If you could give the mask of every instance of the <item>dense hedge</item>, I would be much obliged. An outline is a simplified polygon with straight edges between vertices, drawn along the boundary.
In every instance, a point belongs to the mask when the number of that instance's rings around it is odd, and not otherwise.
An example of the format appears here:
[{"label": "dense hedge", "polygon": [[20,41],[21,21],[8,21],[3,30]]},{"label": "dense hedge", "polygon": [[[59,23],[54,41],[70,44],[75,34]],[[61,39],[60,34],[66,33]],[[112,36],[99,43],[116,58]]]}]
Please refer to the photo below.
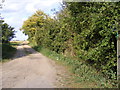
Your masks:
[{"label": "dense hedge", "polygon": [[65,3],[65,7],[58,13],[56,15],[57,17],[53,19],[48,16],[43,12],[42,11],[38,11],[33,15],[26,20],[23,25],[21,29],[29,36],[29,41],[34,44],[43,46],[57,52],[57,53],[61,53],[64,55],[76,56],[81,59],[87,62],[97,69],[98,70],[102,72],[109,78],[111,78],[116,79],[117,65],[116,50],[117,52],[117,43],[116,36],[118,28],[119,30],[120,12],[120,3],[102,3],[98,2],[94,3],[86,2],[75,2],[73,3]]}]

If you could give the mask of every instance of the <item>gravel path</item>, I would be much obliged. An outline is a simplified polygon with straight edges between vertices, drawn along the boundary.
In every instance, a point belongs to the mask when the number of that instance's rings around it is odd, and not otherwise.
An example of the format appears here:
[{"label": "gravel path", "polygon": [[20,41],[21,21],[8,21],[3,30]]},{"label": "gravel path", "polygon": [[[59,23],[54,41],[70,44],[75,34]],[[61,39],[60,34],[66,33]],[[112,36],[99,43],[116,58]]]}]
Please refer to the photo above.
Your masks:
[{"label": "gravel path", "polygon": [[27,45],[19,45],[17,48],[17,52],[13,60],[10,61],[6,63],[2,64],[2,88],[54,88],[58,87],[56,83],[58,83],[58,81],[59,77],[56,75],[61,74],[63,74],[64,70],[63,72],[64,68],[60,66],[56,65],[56,63],[52,60],[51,60],[44,56],[40,53],[37,52],[29,46]]}]

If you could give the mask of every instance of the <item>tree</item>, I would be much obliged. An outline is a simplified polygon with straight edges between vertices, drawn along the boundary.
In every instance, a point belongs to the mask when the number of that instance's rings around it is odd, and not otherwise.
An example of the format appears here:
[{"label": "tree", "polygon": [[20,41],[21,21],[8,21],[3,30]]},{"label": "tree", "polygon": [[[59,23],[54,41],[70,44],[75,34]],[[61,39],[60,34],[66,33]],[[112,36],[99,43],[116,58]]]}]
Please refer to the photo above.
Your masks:
[{"label": "tree", "polygon": [[[29,19],[24,22],[22,28],[20,29],[24,31],[23,32],[29,36],[28,40],[31,41],[36,42],[37,38],[36,39],[35,41],[35,37],[38,31],[41,30],[41,32],[43,28],[47,18],[48,20],[49,18],[45,13],[40,10],[39,10],[37,11],[36,12],[36,13],[32,15],[32,16],[28,18]],[[38,36],[40,36],[39,34]]]},{"label": "tree", "polygon": [[2,36],[2,43],[8,43],[13,37],[14,39],[14,32],[15,32],[13,27],[9,26],[6,22],[5,24],[3,20],[0,20],[1,23],[0,28],[1,26]]}]

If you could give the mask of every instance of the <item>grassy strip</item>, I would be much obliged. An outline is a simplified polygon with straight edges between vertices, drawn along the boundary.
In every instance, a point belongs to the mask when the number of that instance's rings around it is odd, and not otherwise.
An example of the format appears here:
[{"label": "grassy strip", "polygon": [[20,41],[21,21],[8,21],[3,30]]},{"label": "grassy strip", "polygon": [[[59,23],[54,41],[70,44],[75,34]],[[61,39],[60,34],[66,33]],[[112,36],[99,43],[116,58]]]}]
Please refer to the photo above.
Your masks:
[{"label": "grassy strip", "polygon": [[3,43],[2,46],[2,62],[4,62],[8,61],[12,58],[16,51],[16,47],[15,49],[16,45],[17,45],[19,44],[11,43]]},{"label": "grassy strip", "polygon": [[10,42],[10,44],[12,47],[16,47],[20,44],[17,42]]},{"label": "grassy strip", "polygon": [[79,82],[83,88],[94,88],[92,87],[97,88],[106,88],[104,87],[109,88],[117,87],[117,86],[113,84],[108,80],[105,79],[102,74],[98,73],[95,69],[90,66],[85,64],[85,63],[78,60],[75,60],[71,58],[63,56],[64,55],[59,54],[55,53],[57,52],[51,51],[49,49],[41,47],[42,46],[32,46],[34,49],[40,52],[46,56],[52,59],[60,62],[69,67],[70,67],[70,70],[73,74],[74,79],[74,83],[75,83],[77,84],[70,83],[68,84],[74,87],[75,84],[76,86]]}]

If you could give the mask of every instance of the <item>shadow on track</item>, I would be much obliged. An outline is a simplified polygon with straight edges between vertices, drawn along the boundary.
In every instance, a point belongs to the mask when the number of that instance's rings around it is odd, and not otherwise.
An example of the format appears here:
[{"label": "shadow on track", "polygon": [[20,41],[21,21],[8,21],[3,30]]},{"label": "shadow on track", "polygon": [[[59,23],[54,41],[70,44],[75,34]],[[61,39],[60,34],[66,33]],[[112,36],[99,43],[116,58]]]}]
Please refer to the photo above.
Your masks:
[{"label": "shadow on track", "polygon": [[17,51],[13,58],[11,59],[21,58],[27,56],[31,54],[37,53],[33,48],[26,44],[19,44],[17,47]]}]

